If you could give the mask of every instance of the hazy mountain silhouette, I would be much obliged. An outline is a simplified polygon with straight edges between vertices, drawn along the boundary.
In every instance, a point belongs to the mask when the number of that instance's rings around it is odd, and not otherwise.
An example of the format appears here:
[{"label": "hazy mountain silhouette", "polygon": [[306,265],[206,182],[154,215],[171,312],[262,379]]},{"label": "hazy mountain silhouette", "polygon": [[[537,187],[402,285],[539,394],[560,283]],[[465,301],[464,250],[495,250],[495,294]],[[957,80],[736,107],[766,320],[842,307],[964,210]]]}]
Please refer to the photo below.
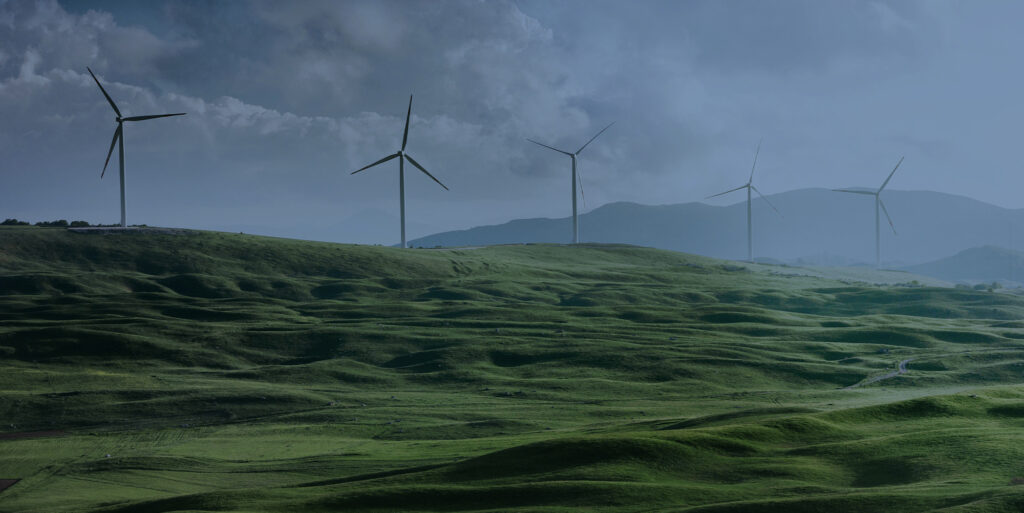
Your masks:
[{"label": "hazy mountain silhouette", "polygon": [[967,249],[951,256],[928,263],[905,267],[905,270],[954,282],[987,283],[995,281],[1005,284],[1019,285],[1024,279],[1024,253],[996,246],[984,246]]},{"label": "hazy mountain silhouette", "polygon": [[[778,215],[759,198],[753,201],[754,258],[830,265],[873,264],[875,248],[874,208],[873,197],[838,193],[827,189],[802,189],[767,196],[783,215]],[[891,267],[930,262],[970,248],[989,245],[1011,247],[1014,239],[1024,242],[1024,210],[1003,208],[962,196],[926,191],[885,190],[882,195],[899,233],[895,236],[882,216],[882,264]],[[722,207],[696,202],[653,206],[622,202],[607,204],[581,216],[581,241],[625,243],[687,252],[721,258],[740,259],[746,256],[746,207],[744,202]],[[571,238],[571,218],[540,218],[515,220],[504,224],[440,233],[412,240],[412,246],[455,246],[537,242],[566,243]]]}]

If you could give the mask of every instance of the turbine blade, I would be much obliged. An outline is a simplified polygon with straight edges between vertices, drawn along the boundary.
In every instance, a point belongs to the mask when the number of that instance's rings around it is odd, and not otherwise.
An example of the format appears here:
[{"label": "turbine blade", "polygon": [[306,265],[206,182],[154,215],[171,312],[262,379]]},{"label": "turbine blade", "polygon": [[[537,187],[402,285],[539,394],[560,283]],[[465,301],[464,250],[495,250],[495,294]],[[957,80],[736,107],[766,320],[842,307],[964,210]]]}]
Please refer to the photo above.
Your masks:
[{"label": "turbine blade", "polygon": [[761,193],[760,192],[755,186],[751,185],[751,188],[774,210],[781,216],[781,212]]},{"label": "turbine blade", "polygon": [[431,174],[422,166],[417,162],[408,154],[403,154],[406,159],[421,171],[436,182],[442,187],[446,190],[450,190],[435,177]]},{"label": "turbine blade", "polygon": [[572,154],[568,152],[549,146],[531,139],[525,139],[533,143],[544,147],[564,154],[570,156],[572,156]]},{"label": "turbine blade", "polygon": [[884,189],[891,179],[894,174],[901,164],[904,158],[902,155],[901,158],[888,177],[882,185],[878,190],[879,193]]},{"label": "turbine blade", "polygon": [[101,173],[101,180],[105,174],[105,171],[109,163],[114,147],[118,140],[121,135],[122,129],[122,125],[119,123],[117,128],[114,133],[113,137],[103,169]]},{"label": "turbine blade", "polygon": [[850,189],[833,189],[834,192],[841,192],[858,194],[869,195],[874,195],[877,193],[870,191]]},{"label": "turbine blade", "polygon": [[897,234],[892,220],[884,204],[880,198],[878,198],[878,201],[892,229],[894,234]]},{"label": "turbine blade", "polygon": [[96,77],[93,73],[90,68],[86,67],[92,77],[99,87],[101,91],[108,101],[119,118],[121,117],[121,113],[116,105],[112,99],[102,86]]},{"label": "turbine blade", "polygon": [[743,185],[720,193],[710,196],[709,196],[704,199],[709,199],[727,194],[747,187],[749,185]]},{"label": "turbine blade", "polygon": [[756,150],[754,159],[749,179],[748,178],[748,183],[752,183],[752,179],[755,169],[761,144],[764,138],[760,139]]},{"label": "turbine blade", "polygon": [[404,151],[406,147],[408,135],[411,114],[412,94],[410,97],[405,126],[402,145],[401,149]]},{"label": "turbine blade", "polygon": [[135,116],[124,118],[123,117],[123,121],[139,121],[157,118],[185,115],[187,113],[175,113],[171,114],[151,115]]},{"label": "turbine blade", "polygon": [[600,135],[614,124],[615,122],[614,121],[601,130],[586,143],[578,150],[577,150],[576,154],[578,154],[582,152],[584,148],[588,145]]},{"label": "turbine blade", "polygon": [[395,158],[401,154],[396,152],[396,153],[383,158],[373,163],[351,173],[349,174],[355,174],[359,172],[363,171],[377,165]]}]

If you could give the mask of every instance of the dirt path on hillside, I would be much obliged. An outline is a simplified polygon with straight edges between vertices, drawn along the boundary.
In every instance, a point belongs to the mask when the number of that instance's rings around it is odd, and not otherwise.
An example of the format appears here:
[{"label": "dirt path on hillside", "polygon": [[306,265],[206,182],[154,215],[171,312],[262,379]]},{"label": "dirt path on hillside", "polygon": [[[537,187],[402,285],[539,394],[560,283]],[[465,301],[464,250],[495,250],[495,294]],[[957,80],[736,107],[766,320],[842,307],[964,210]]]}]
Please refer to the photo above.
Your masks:
[{"label": "dirt path on hillside", "polygon": [[868,378],[851,386],[842,387],[843,391],[857,388],[888,379],[904,374],[908,372],[907,365],[909,362],[917,360],[931,360],[941,358],[965,356],[980,353],[1005,352],[1021,352],[1021,347],[996,347],[992,348],[967,350],[953,353],[946,353],[934,355],[920,355],[916,357],[905,359],[899,362],[897,366],[897,370],[881,375]]},{"label": "dirt path on hillside", "polygon": [[905,359],[899,362],[896,370],[883,375],[872,377],[855,384],[843,388],[844,390],[848,390],[871,384],[880,381],[888,379],[907,373],[908,371],[906,365],[915,358],[908,358],[910,359]]}]

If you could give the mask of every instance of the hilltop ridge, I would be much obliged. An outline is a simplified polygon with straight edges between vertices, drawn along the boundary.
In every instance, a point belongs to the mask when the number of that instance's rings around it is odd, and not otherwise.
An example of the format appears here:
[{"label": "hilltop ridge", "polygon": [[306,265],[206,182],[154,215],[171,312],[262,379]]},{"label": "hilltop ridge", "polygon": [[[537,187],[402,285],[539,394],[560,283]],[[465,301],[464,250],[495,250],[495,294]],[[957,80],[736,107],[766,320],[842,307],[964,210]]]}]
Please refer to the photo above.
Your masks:
[{"label": "hilltop ridge", "polygon": [[[839,264],[874,263],[874,214],[871,202],[860,196],[837,193],[827,189],[799,189],[766,196],[782,213],[777,215],[759,197],[753,201],[754,255],[758,258],[767,258],[794,263],[799,260],[809,264]],[[1010,240],[1024,240],[1024,210],[1003,208],[962,196],[926,191],[885,190],[883,196],[896,227],[895,235],[882,219],[882,260],[885,267],[897,267],[933,261],[972,247],[988,245],[1008,246]],[[581,215],[581,241],[625,243],[728,259],[746,258],[746,205],[743,201],[726,206],[714,206],[699,202],[664,205],[643,205],[626,201],[603,205]],[[462,246],[533,242],[567,243],[571,218],[514,220],[504,224],[434,234],[410,241],[415,247]]]}]

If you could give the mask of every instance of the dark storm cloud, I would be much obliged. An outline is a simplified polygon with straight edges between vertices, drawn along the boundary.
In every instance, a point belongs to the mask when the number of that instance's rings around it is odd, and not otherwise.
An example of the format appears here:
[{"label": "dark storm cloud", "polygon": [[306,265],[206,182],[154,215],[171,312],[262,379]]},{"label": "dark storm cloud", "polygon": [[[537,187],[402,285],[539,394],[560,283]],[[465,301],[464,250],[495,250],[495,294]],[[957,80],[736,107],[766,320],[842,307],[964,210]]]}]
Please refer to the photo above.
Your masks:
[{"label": "dark storm cloud", "polygon": [[[972,193],[980,198],[1017,206],[1010,194],[959,181],[959,171],[995,143],[1015,125],[1017,109],[1010,101],[1020,75],[1005,67],[1017,38],[1015,4],[988,4],[976,9],[945,2],[702,1],[698,2],[325,1],[287,2],[100,2],[92,4],[0,0],[0,148],[8,157],[0,200],[6,216],[83,218],[108,222],[116,216],[116,179],[96,180],[113,129],[112,114],[83,68],[93,67],[126,113],[188,111],[188,117],[134,124],[126,135],[130,220],[155,224],[232,228],[341,240],[394,240],[394,232],[373,237],[377,224],[396,232],[397,170],[388,165],[350,178],[348,172],[398,149],[408,94],[415,93],[409,151],[453,189],[449,194],[416,173],[408,178],[410,219],[423,230],[456,228],[520,217],[568,215],[568,159],[525,142],[526,136],[573,150],[611,120],[617,124],[587,149],[581,161],[589,208],[616,199],[660,203],[691,201],[742,182],[758,139],[765,136],[758,181],[766,193],[808,186],[846,186],[872,182],[906,152],[906,175],[893,185]],[[1004,172],[1010,155],[990,151],[982,162],[994,173]]]},{"label": "dark storm cloud", "polygon": [[83,63],[88,63],[95,69],[104,69],[116,62],[117,69],[126,76],[143,79],[157,73],[159,61],[198,44],[194,41],[179,39],[160,39],[143,28],[119,26],[112,13],[89,10],[81,15],[70,14],[55,2],[6,1],[2,3],[0,41],[8,58],[15,56],[25,59],[7,59],[0,63],[0,73],[8,77],[14,72],[19,60],[49,69],[80,69]]}]

